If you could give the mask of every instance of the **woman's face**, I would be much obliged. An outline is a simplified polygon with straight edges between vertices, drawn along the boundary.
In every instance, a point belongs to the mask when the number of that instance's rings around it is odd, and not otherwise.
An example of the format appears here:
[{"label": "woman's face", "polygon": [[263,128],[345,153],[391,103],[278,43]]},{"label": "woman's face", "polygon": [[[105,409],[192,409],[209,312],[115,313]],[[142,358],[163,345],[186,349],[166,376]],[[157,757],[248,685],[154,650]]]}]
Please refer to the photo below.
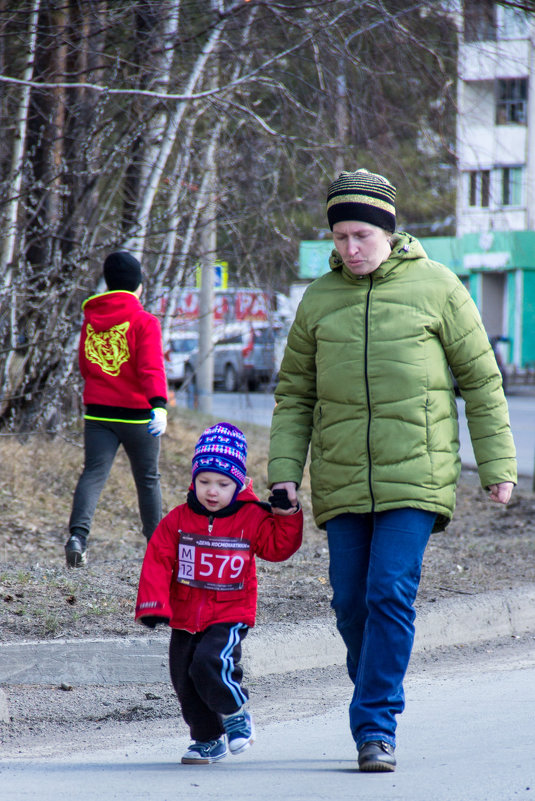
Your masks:
[{"label": "woman's face", "polygon": [[350,272],[359,276],[367,275],[377,269],[388,257],[391,251],[390,238],[391,234],[383,229],[368,223],[356,221],[336,222],[333,227],[333,240],[336,248]]}]

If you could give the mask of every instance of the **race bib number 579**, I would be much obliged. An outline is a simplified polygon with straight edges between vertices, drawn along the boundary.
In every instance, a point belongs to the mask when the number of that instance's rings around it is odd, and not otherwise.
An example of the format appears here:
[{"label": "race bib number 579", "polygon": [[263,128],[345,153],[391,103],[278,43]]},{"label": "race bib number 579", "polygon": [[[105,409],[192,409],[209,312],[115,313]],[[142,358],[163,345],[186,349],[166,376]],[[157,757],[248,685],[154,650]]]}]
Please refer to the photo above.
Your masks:
[{"label": "race bib number 579", "polygon": [[212,590],[242,590],[244,582],[244,578],[248,569],[250,560],[250,542],[246,540],[238,540],[233,538],[217,537],[209,537],[204,535],[192,534],[180,531],[177,582],[187,585]]}]

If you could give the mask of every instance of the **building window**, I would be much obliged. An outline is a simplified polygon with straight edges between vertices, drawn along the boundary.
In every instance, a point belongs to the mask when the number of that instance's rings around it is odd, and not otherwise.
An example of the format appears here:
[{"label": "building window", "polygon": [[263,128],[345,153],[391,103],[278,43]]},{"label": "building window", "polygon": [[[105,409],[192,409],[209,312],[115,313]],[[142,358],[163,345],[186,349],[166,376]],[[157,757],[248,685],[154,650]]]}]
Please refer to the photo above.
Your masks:
[{"label": "building window", "polygon": [[522,187],[523,169],[520,167],[506,167],[501,169],[502,179],[502,206],[522,206]]},{"label": "building window", "polygon": [[464,26],[464,38],[466,42],[489,41],[495,41],[497,37],[496,12],[496,6],[494,0],[464,0],[463,8]]},{"label": "building window", "polygon": [[469,205],[473,207],[477,206],[482,207],[488,207],[490,198],[490,170],[481,170],[479,171],[469,171]]},{"label": "building window", "polygon": [[[500,39],[504,39],[519,38],[523,39],[528,38],[529,34],[530,20],[531,12],[527,10],[527,5],[525,2],[526,10],[514,7],[503,7],[500,5],[496,7],[498,34]],[[516,5],[522,6],[520,2]]]},{"label": "building window", "polygon": [[497,86],[496,120],[497,124],[507,124],[511,123],[522,124],[526,124],[527,118],[527,106],[528,84],[527,78],[515,78],[511,79],[498,79]]}]

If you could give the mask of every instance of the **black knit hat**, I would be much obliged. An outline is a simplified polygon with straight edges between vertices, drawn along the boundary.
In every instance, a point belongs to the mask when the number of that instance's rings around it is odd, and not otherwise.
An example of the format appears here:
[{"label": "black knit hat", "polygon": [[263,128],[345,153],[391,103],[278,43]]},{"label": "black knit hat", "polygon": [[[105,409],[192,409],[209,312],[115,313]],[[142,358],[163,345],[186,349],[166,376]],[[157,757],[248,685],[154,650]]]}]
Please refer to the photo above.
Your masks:
[{"label": "black knit hat", "polygon": [[387,179],[378,174],[371,173],[363,168],[353,172],[343,171],[339,176],[329,187],[327,199],[327,214],[329,225],[332,231],[335,222],[357,221],[370,223],[393,233],[396,225],[395,212],[395,203],[396,189]]},{"label": "black knit hat", "polygon": [[103,269],[104,279],[109,290],[122,290],[134,292],[143,281],[143,276],[140,262],[132,255],[125,251],[116,251],[107,256],[104,262]]}]

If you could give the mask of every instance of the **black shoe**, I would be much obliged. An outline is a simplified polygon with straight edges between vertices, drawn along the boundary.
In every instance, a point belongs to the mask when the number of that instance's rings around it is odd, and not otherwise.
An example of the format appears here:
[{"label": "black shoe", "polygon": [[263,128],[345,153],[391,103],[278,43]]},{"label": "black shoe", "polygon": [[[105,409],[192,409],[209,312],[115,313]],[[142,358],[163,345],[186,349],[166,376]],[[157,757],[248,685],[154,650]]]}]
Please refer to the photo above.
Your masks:
[{"label": "black shoe", "polygon": [[395,770],[396,764],[396,760],[394,754],[394,747],[384,741],[375,740],[364,743],[358,754],[358,763],[360,771],[365,772],[390,772]]},{"label": "black shoe", "polygon": [[81,567],[85,565],[87,561],[87,549],[78,536],[72,535],[67,542],[65,546],[66,563],[69,568]]}]

